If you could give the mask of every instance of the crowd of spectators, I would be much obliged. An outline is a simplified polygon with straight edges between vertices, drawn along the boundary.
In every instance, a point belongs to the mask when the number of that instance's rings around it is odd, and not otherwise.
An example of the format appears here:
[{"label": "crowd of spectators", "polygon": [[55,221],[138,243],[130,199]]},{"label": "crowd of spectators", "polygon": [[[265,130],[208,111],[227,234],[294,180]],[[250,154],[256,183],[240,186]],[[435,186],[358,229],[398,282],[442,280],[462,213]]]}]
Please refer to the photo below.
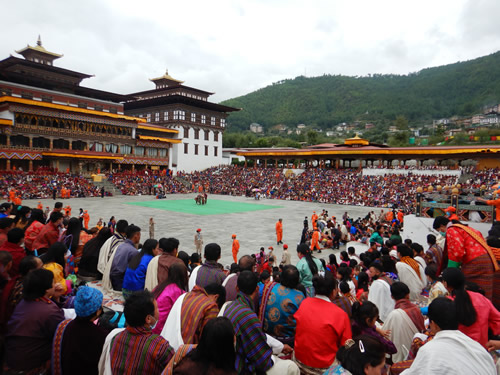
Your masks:
[{"label": "crowd of spectators", "polygon": [[[114,172],[109,174],[108,179],[125,195],[154,195],[162,197],[166,194],[174,194],[204,191],[211,194],[217,194],[239,196],[256,196],[260,198],[277,199],[376,207],[395,207],[407,213],[414,213],[414,198],[418,187],[437,186],[452,186],[459,182],[456,176],[430,175],[412,175],[386,174],[382,176],[364,176],[359,169],[308,168],[299,174],[285,174],[281,168],[245,168],[233,166],[220,166],[190,173],[179,173],[174,178],[170,172],[149,170]],[[100,196],[101,190],[84,177],[68,173],[58,172],[49,168],[41,168],[34,172],[14,171],[4,171],[0,179],[0,195],[6,197],[13,188],[22,199],[39,199],[53,197],[54,189],[58,198],[62,189],[69,191],[71,197],[87,197]],[[479,189],[495,180],[499,173],[498,169],[475,170],[466,166],[461,172],[468,174],[469,178],[461,183],[463,190]]]},{"label": "crowd of spectators", "polygon": [[100,188],[96,186],[86,178],[80,175],[57,171],[51,168],[43,167],[31,172],[19,170],[2,171],[0,177],[0,197],[6,198],[12,189],[16,190],[16,195],[23,199],[43,199],[53,197],[55,189],[57,198],[61,196],[61,190],[65,189],[67,195],[69,191],[70,197],[95,197],[101,194]]},{"label": "crowd of spectators", "polygon": [[209,193],[216,194],[253,196],[257,194],[268,199],[298,200],[312,202],[379,207],[393,207],[401,208],[406,212],[413,212],[413,203],[417,188],[432,185],[453,185],[457,183],[457,178],[448,176],[410,176],[395,175],[373,176],[363,176],[359,169],[345,169],[311,168],[298,175],[285,176],[282,169],[272,168],[246,168],[227,166],[223,166],[183,175],[193,186],[201,185],[209,187]]},{"label": "crowd of spectators", "polygon": [[[487,352],[500,349],[500,313],[491,301],[497,302],[493,276],[486,278],[483,269],[457,267],[453,257],[463,250],[468,253],[467,265],[482,257],[493,271],[493,264],[486,252],[470,260],[486,240],[479,237],[465,246],[456,236],[460,224],[439,216],[432,225],[446,245],[450,259],[443,257],[443,247],[434,235],[428,235],[426,244],[417,244],[407,237],[403,242],[395,224],[387,231],[390,217],[372,212],[360,223],[352,222],[345,211],[338,239],[345,243],[344,230],[354,226],[361,230],[366,226],[370,247],[362,253],[349,246],[337,256],[331,252],[326,260],[315,256],[314,238],[302,240],[296,249],[299,260],[292,264],[287,244],[266,254],[262,247],[260,257],[244,254],[227,268],[220,264],[222,249],[217,243],[207,243],[203,263],[197,251],[189,256],[183,249],[190,248],[175,238],[141,239],[141,229],[122,218],[115,223],[113,215],[107,227],[96,228],[92,234],[83,229],[78,218],[62,214],[62,202],[57,202],[47,220],[39,209],[4,204],[0,219],[0,353],[0,366],[9,374],[199,374],[234,375],[239,374],[346,375],[416,374],[464,373],[494,375],[497,358]],[[117,300],[124,296],[123,311],[103,311],[103,292]],[[319,216],[314,212],[310,223],[315,233],[327,229],[319,224],[330,216],[324,210]],[[491,246],[498,246],[499,234],[497,225],[492,228],[486,241]],[[24,224],[10,213],[25,210],[30,220]],[[34,231],[38,232],[32,247],[27,240]],[[88,286],[82,285],[89,279],[102,280]]]},{"label": "crowd of spectators", "polygon": [[131,172],[133,171],[116,172],[109,175],[109,180],[121,191],[123,195],[150,195],[165,194],[188,193],[189,191],[183,183],[172,177],[170,173],[163,173],[158,171],[144,170]]}]

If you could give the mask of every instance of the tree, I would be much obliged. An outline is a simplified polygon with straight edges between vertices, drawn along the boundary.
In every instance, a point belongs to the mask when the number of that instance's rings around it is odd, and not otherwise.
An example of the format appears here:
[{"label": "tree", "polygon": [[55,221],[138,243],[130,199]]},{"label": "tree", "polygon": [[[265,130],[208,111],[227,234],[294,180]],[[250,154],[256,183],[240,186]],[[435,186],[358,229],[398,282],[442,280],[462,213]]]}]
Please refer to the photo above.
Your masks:
[{"label": "tree", "polygon": [[388,142],[390,146],[397,147],[399,147],[408,146],[409,140],[409,132],[405,131],[401,131],[394,134],[394,135],[390,137]]},{"label": "tree", "polygon": [[318,143],[318,134],[317,132],[313,130],[309,130],[306,134],[307,141],[309,145],[313,145]]},{"label": "tree", "polygon": [[408,120],[404,117],[406,116],[398,116],[395,121],[394,124],[397,128],[399,130],[403,131],[408,130]]}]

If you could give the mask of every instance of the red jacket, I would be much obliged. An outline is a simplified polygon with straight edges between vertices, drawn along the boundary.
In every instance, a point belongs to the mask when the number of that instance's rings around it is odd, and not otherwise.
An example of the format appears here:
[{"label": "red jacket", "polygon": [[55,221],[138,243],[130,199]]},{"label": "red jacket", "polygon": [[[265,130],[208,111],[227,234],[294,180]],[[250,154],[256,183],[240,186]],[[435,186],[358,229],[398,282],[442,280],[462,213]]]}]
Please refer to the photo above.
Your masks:
[{"label": "red jacket", "polygon": [[12,266],[9,272],[10,277],[15,278],[19,273],[19,263],[26,255],[25,249],[16,244],[7,241],[0,247],[0,251],[8,251],[12,256]]},{"label": "red jacket", "polygon": [[45,225],[45,224],[42,223],[38,221],[33,221],[33,223],[26,229],[24,243],[25,241],[25,247],[28,251],[32,251],[33,249],[33,244],[36,238],[41,231]]},{"label": "red jacket", "polygon": [[48,222],[50,223],[45,224],[33,243],[32,250],[48,249],[53,243],[57,242],[59,235],[59,229],[52,222]]}]

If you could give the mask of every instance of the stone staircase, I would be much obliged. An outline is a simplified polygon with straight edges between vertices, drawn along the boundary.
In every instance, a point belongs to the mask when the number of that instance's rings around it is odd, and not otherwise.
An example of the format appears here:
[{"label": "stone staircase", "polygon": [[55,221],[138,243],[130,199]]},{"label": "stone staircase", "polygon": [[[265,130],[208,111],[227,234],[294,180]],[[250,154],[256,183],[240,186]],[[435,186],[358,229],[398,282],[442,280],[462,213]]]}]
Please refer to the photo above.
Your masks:
[{"label": "stone staircase", "polygon": [[191,189],[191,184],[184,178],[179,176],[175,176],[174,179],[183,184],[186,188]]},{"label": "stone staircase", "polygon": [[111,192],[113,196],[122,196],[122,192],[111,182],[106,178],[105,178],[100,182],[92,181],[92,183],[96,186],[100,188],[104,187],[105,191],[110,192]]},{"label": "stone staircase", "polygon": [[474,177],[474,175],[472,174],[465,174],[465,173],[461,175],[458,180],[458,183],[462,184],[466,182],[469,179],[473,179]]}]

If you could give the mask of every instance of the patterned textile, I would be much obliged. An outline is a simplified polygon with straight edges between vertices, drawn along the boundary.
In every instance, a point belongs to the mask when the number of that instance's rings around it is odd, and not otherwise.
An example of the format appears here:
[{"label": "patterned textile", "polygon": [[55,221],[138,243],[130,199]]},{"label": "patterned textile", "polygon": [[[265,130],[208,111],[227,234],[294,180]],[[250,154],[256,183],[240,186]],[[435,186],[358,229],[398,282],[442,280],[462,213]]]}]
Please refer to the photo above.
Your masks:
[{"label": "patterned textile", "polygon": [[[462,228],[465,226],[453,225],[448,228],[446,235],[446,246],[449,260],[459,263],[465,264],[468,263],[479,256],[487,253],[485,247]],[[477,232],[473,228],[468,228],[470,233]],[[481,237],[483,236],[479,233]]]},{"label": "patterned textile", "polygon": [[378,279],[386,282],[390,285],[392,285],[394,281],[394,279],[389,276],[388,273],[384,273],[380,275]]},{"label": "patterned textile", "polygon": [[413,362],[413,359],[409,360],[407,360],[395,363],[390,367],[390,371],[389,374],[392,375],[399,375],[405,370],[410,368]]},{"label": "patterned textile", "polygon": [[196,285],[200,286],[200,287],[204,288],[210,284],[215,283],[222,285],[226,275],[215,261],[206,261],[199,269],[197,273],[196,280]]},{"label": "patterned textile", "polygon": [[434,243],[425,253],[425,259],[428,264],[433,263],[435,263],[438,267],[439,268],[441,264],[443,256],[443,252],[442,248],[438,245]]},{"label": "patterned textile", "polygon": [[420,279],[421,279],[421,275],[420,270],[419,263],[410,257],[409,256],[405,256],[400,259],[400,261],[408,265],[413,269]]},{"label": "patterned textile", "polygon": [[207,322],[218,316],[219,310],[217,304],[213,299],[209,298],[204,289],[197,286],[195,286],[192,291],[186,294],[182,303],[181,312],[181,332],[183,340],[185,344],[198,344],[202,331]]},{"label": "patterned textile", "polygon": [[[295,332],[296,322],[294,316],[295,312],[297,311],[305,297],[300,291],[288,288],[280,284],[276,284],[269,288],[270,290],[263,315],[263,327],[265,332],[275,337],[291,337],[295,336]],[[265,301],[264,295],[262,302]]]},{"label": "patterned textile", "polygon": [[344,296],[349,300],[351,304],[355,304],[353,303],[358,302],[357,298],[353,295],[352,296],[351,292],[346,292],[348,293],[344,293]]},{"label": "patterned textile", "polygon": [[480,232],[469,227],[460,224],[456,224],[454,225],[461,228],[470,236],[482,246],[484,247],[488,254],[492,262],[495,271],[499,271],[500,269],[499,265],[498,264],[497,257]]},{"label": "patterned textile", "polygon": [[306,289],[306,293],[307,297],[314,297],[315,295],[315,288],[312,286],[306,286],[305,289]]},{"label": "patterned textile", "polygon": [[401,299],[397,301],[396,300],[395,309],[403,309],[415,325],[419,332],[422,332],[425,328],[425,322],[419,307],[406,299]]},{"label": "patterned textile", "polygon": [[184,357],[197,347],[197,345],[181,345],[178,349],[165,368],[161,374],[162,375],[172,375],[175,367],[177,365],[181,362]]},{"label": "patterned textile", "polygon": [[268,283],[264,285],[262,292],[262,298],[259,305],[259,311],[258,315],[259,319],[264,325],[265,313],[266,309],[272,289],[278,283],[274,282],[268,282]]},{"label": "patterned textile", "polygon": [[473,282],[477,284],[480,288],[484,290],[486,296],[489,300],[493,300],[493,286],[494,276],[495,272],[489,255],[485,253],[462,265],[462,271],[464,274],[467,281]]},{"label": "patterned textile", "polygon": [[325,375],[351,375],[351,372],[350,372],[344,368],[343,367],[340,363],[336,360],[332,366],[326,371],[322,374]]},{"label": "patterned textile", "polygon": [[335,299],[332,302],[340,308],[346,312],[350,320],[352,317],[352,305],[350,301],[347,297],[339,295],[337,295]]},{"label": "patterned textile", "polygon": [[293,356],[293,361],[296,363],[300,370],[301,375],[321,375],[328,371],[330,367],[322,368],[314,368],[310,366],[306,365]]},{"label": "patterned textile", "polygon": [[61,353],[62,345],[62,340],[65,329],[72,319],[68,319],[61,322],[57,328],[55,333],[53,342],[52,359],[52,375],[61,375],[62,373]]},{"label": "patterned textile", "polygon": [[439,297],[444,297],[448,295],[448,292],[444,286],[440,281],[434,281],[430,286],[430,288],[428,298],[428,304],[429,304],[435,299]]},{"label": "patterned textile", "polygon": [[266,341],[266,337],[262,329],[260,321],[254,311],[254,307],[253,303],[249,297],[239,292],[235,300],[228,304],[224,312],[223,316],[228,318],[232,322],[237,340],[236,347],[236,357],[235,368],[239,374],[244,374],[258,372],[265,372],[273,366],[272,356],[272,352]]},{"label": "patterned textile", "polygon": [[174,354],[174,350],[164,338],[155,334],[143,327],[129,327],[118,334],[112,339],[110,347],[110,365],[113,374],[125,374],[129,375],[142,374],[160,374],[166,366]]}]

